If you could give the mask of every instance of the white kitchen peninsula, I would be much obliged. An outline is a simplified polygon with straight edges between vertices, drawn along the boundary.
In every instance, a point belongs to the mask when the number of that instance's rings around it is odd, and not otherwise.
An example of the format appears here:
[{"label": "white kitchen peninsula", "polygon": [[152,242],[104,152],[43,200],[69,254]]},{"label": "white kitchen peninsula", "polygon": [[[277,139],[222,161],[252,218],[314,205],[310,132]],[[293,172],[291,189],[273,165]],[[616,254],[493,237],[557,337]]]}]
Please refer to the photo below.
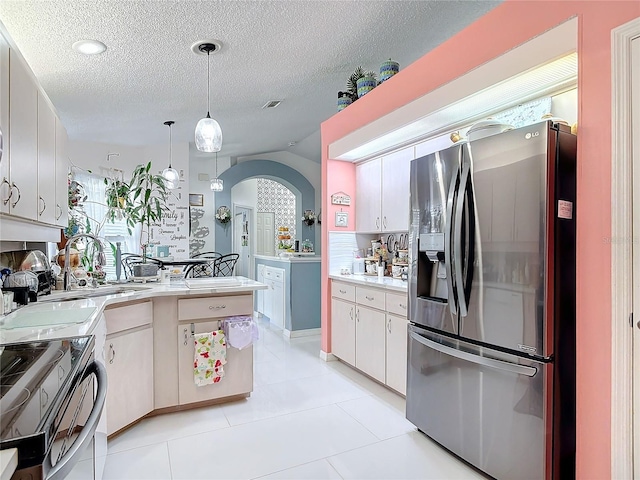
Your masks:
[{"label": "white kitchen peninsula", "polygon": [[317,255],[301,255],[293,253],[282,257],[255,255],[256,273],[256,278],[259,282],[267,284],[268,289],[256,295],[256,310],[268,317],[273,325],[283,329],[283,333],[290,337],[320,333],[320,263],[321,257]]},{"label": "white kitchen peninsula", "polygon": [[96,358],[104,358],[109,378],[109,392],[106,405],[107,434],[112,435],[118,433],[144,416],[250,396],[253,389],[253,350],[251,346],[238,350],[228,346],[225,375],[219,383],[198,387],[194,384],[193,367],[194,355],[192,333],[203,333],[218,329],[220,320],[226,317],[253,314],[253,291],[265,289],[265,285],[243,277],[225,277],[225,282],[216,287],[212,281],[190,288],[183,282],[150,286],[125,286],[123,293],[66,301],[47,301],[46,295],[37,302],[21,308],[0,319],[0,344],[94,334],[103,337],[101,341],[96,340],[96,346],[103,345],[96,353]]}]

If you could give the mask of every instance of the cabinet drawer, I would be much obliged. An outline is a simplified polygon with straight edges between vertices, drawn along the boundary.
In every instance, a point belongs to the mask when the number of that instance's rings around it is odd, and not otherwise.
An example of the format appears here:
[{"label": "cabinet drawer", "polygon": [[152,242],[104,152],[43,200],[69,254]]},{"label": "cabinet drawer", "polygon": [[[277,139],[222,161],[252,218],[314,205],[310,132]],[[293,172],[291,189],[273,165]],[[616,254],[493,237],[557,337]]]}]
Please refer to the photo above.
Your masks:
[{"label": "cabinet drawer", "polygon": [[398,315],[404,318],[408,317],[407,316],[407,310],[408,306],[407,295],[391,293],[386,292],[386,310],[391,313]]},{"label": "cabinet drawer", "polygon": [[376,308],[381,310],[385,310],[385,292],[381,290],[358,287],[356,289],[356,301],[358,304],[367,306],[372,308]]},{"label": "cabinet drawer", "polygon": [[282,282],[284,281],[284,269],[268,267],[266,267],[265,270],[265,278],[268,279],[275,281]]},{"label": "cabinet drawer", "polygon": [[146,302],[122,306],[109,309],[104,311],[106,322],[107,334],[110,334],[145,325],[151,324],[153,320],[153,310],[151,300]]},{"label": "cabinet drawer", "polygon": [[343,300],[352,302],[355,301],[355,291],[356,289],[354,285],[332,281],[332,297],[343,299]]},{"label": "cabinet drawer", "polygon": [[253,295],[239,295],[233,296],[212,297],[188,299],[178,299],[178,318],[180,321],[185,320],[224,317],[236,315],[253,315]]}]

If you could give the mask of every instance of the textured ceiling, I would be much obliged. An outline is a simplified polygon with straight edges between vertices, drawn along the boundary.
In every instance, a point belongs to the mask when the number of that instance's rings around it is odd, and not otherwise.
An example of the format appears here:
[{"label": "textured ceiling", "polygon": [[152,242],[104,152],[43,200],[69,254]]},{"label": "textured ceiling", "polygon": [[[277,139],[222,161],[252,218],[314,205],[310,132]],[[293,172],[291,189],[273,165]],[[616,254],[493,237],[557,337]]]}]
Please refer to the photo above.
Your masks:
[{"label": "textured ceiling", "polygon": [[[335,113],[337,92],[344,89],[347,78],[357,65],[377,71],[381,62],[389,58],[399,62],[402,69],[496,6],[498,1],[371,1],[212,1],[90,0],[17,1],[1,0],[0,18],[58,111],[71,139],[130,145],[166,144],[169,135],[163,121],[174,119],[173,140],[193,143],[193,131],[198,120],[206,114],[206,57],[191,53],[191,44],[202,39],[220,39],[224,48],[211,57],[211,116],[219,121],[223,131],[222,156],[243,156],[288,149],[288,143],[305,141],[296,152],[316,161],[320,160],[319,124]],[[100,40],[109,48],[102,56],[84,56],[70,49],[75,41],[88,38]],[[269,100],[283,101],[276,109],[260,109]]]}]

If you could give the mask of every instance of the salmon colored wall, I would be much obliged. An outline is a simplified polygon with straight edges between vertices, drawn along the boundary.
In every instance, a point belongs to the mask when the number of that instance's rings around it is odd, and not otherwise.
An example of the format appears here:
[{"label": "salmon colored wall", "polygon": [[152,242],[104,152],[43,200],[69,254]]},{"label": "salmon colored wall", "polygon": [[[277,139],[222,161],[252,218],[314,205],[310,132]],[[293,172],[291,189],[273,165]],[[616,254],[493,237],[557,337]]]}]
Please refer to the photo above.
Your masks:
[{"label": "salmon colored wall", "polygon": [[[578,17],[578,38],[579,76],[578,89],[579,123],[578,145],[577,256],[577,479],[610,479],[611,381],[611,251],[604,239],[610,236],[611,210],[611,29],[640,16],[640,1],[513,1],[504,3],[414,63],[355,103],[322,124],[322,199],[325,211],[329,211],[328,199],[335,162],[328,162],[328,145],[357,129],[540,34],[572,17]],[[327,259],[325,255],[322,273],[322,349],[330,353],[330,328]],[[323,227],[323,251],[328,252],[326,221]]]}]

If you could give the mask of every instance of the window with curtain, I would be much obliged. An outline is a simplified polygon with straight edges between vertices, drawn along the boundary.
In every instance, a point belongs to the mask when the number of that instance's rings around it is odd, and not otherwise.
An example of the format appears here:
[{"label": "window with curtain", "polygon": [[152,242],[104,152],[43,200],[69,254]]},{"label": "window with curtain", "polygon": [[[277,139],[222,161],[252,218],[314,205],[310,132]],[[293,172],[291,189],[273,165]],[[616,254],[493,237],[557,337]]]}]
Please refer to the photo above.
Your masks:
[{"label": "window with curtain", "polygon": [[122,237],[121,248],[122,253],[141,253],[138,243],[139,233],[139,226],[129,235],[125,219],[116,219],[114,223],[105,220],[109,209],[105,203],[106,193],[105,177],[103,176],[83,171],[73,171],[73,178],[82,185],[87,198],[82,204],[82,209],[88,221],[90,232],[103,239],[107,264],[104,268],[107,279],[116,279],[114,254],[115,250],[115,241],[111,249],[109,239],[115,237]]}]

